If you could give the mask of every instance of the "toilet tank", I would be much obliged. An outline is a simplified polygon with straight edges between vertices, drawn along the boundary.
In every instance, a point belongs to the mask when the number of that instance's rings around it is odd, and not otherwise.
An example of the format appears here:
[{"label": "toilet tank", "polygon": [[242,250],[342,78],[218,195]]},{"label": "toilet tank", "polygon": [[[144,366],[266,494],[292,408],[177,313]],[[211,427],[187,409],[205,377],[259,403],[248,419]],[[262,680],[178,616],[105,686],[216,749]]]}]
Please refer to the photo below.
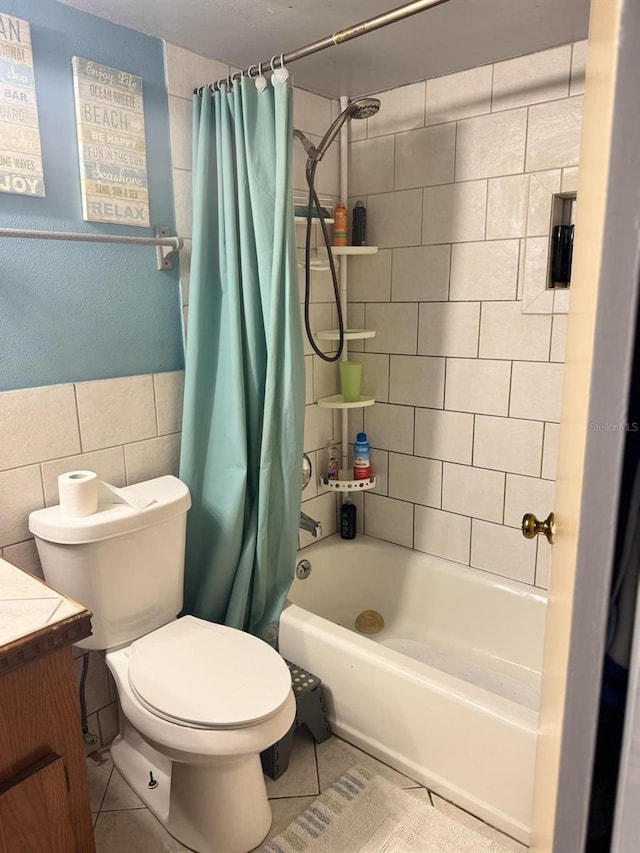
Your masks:
[{"label": "toilet tank", "polygon": [[125,503],[99,504],[97,513],[81,518],[66,518],[56,506],[32,512],[29,517],[29,527],[35,538],[46,581],[58,590],[92,611],[92,636],[81,641],[82,647],[89,649],[108,649],[131,641],[173,620],[182,608],[186,514],[191,504],[189,491],[186,485],[174,476],[164,476],[128,487],[125,492],[154,501],[139,512]]}]

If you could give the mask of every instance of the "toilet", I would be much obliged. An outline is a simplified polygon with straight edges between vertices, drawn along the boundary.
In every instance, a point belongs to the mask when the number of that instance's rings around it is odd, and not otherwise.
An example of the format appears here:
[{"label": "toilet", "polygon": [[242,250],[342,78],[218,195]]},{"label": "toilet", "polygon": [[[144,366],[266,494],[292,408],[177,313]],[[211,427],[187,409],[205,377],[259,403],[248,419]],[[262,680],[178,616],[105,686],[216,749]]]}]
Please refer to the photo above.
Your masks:
[{"label": "toilet", "polygon": [[66,518],[57,506],[35,511],[29,517],[47,582],[92,611],[92,636],[81,641],[82,648],[106,650],[106,661],[116,683],[121,710],[120,730],[111,747],[112,761],[138,795],[176,839],[198,853],[248,853],[264,839],[272,822],[259,754],[282,737],[294,723],[295,707],[289,670],[283,659],[264,641],[241,631],[190,616],[176,617],[182,608],[186,514],[191,504],[188,488],[177,477],[165,476],[128,487],[127,493],[154,502],[139,511],[124,503],[100,505],[96,513],[80,518]]}]

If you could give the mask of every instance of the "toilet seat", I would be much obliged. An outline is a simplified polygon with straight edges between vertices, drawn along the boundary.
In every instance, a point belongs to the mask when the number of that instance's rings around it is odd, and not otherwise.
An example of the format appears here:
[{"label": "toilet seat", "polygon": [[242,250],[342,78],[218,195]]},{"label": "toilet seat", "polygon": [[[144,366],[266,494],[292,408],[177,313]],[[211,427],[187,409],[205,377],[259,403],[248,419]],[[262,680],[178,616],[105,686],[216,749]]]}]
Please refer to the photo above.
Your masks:
[{"label": "toilet seat", "polygon": [[235,629],[186,615],[134,641],[128,649],[128,679],[130,687],[141,704],[154,715],[178,725],[206,729],[237,729],[256,725],[270,718],[284,707],[291,690],[290,673],[283,659],[268,645],[254,636]]}]

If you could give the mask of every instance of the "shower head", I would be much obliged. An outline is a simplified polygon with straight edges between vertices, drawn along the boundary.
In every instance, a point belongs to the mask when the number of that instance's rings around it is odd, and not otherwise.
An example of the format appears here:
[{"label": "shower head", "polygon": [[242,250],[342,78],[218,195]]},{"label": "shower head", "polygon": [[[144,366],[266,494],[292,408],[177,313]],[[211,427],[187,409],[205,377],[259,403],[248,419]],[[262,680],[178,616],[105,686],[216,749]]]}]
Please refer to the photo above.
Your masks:
[{"label": "shower head", "polygon": [[350,102],[342,113],[334,120],[317,147],[299,130],[294,130],[294,134],[302,143],[309,159],[317,162],[322,158],[337,135],[345,121],[352,119],[366,119],[376,114],[380,108],[380,100],[375,98],[363,97]]},{"label": "shower head", "polygon": [[376,98],[372,98],[364,97],[351,102],[345,110],[350,112],[350,118],[357,119],[365,119],[374,115],[379,111],[381,104],[380,100]]}]

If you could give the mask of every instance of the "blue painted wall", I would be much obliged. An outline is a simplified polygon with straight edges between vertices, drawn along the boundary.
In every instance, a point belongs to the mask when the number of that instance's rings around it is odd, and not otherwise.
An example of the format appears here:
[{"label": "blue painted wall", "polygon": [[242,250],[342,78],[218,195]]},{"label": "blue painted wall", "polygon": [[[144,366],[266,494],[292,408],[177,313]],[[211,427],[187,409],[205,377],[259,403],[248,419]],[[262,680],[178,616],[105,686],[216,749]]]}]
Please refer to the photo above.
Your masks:
[{"label": "blue painted wall", "polygon": [[[156,271],[154,248],[0,238],[0,390],[178,369],[183,367],[180,301],[177,271]],[[0,11],[30,21],[41,136],[46,198],[32,198],[0,193],[0,227],[92,232],[152,236],[152,229],[83,222],[77,149],[71,57],[75,54],[143,77],[151,224],[169,226],[175,234],[167,99],[162,42],[50,0],[0,0]]]}]

